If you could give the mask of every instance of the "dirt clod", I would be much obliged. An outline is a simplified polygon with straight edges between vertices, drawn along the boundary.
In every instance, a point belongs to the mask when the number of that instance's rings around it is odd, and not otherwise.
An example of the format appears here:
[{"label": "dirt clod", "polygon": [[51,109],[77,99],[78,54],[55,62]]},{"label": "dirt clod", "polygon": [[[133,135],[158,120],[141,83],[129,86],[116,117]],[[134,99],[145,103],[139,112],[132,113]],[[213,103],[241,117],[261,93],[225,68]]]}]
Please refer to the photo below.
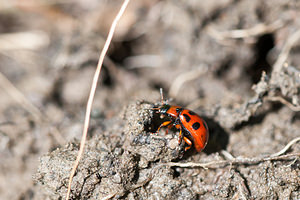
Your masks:
[{"label": "dirt clod", "polygon": [[[282,153],[285,159],[262,160],[255,158],[267,157],[282,150],[287,144],[300,136],[300,61],[299,57],[300,31],[300,1],[281,0],[265,1],[257,0],[187,1],[167,0],[131,0],[117,28],[103,65],[95,97],[85,151],[72,183],[71,198],[76,199],[279,199],[300,200],[300,165],[298,157],[293,156],[300,152],[300,142],[294,143]],[[32,1],[28,2],[10,1],[0,4],[0,199],[65,199],[70,172],[76,158],[79,146],[88,96],[97,61],[112,22],[123,0],[90,0],[88,1]],[[189,109],[200,115],[208,124],[210,136],[207,146],[200,154],[192,148],[185,152],[185,143],[178,144],[178,131],[172,128],[166,136],[164,128],[155,133],[162,120],[151,109],[160,102],[159,88],[164,90],[164,98],[172,105],[178,105]],[[225,165],[211,165],[206,168],[196,167],[180,167],[170,164],[195,164],[244,159],[256,161]]]}]

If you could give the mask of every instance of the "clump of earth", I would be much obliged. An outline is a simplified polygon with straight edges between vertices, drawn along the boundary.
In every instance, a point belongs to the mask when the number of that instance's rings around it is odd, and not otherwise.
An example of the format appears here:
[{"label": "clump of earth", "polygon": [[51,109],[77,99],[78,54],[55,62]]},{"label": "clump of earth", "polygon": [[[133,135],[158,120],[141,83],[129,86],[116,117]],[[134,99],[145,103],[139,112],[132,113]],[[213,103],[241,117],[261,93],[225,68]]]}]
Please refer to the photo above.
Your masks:
[{"label": "clump of earth", "polygon": [[[186,167],[174,166],[169,163],[204,163],[242,159],[267,157],[280,151],[291,141],[300,137],[300,71],[299,48],[300,6],[298,2],[279,0],[264,2],[256,0],[234,1],[212,1],[204,3],[200,1],[155,1],[141,0],[131,2],[118,26],[104,63],[94,101],[86,147],[72,183],[71,199],[285,199],[300,199],[299,157],[300,145],[296,142],[281,154],[281,158],[206,167]],[[89,3],[76,2],[52,3],[35,2],[21,4],[17,3],[1,5],[0,24],[0,94],[0,199],[64,199],[67,191],[68,179],[79,149],[87,100],[98,58],[111,24],[123,1],[100,1],[90,0]],[[208,144],[201,153],[192,148],[185,152],[186,143],[178,143],[178,130],[172,128],[166,136],[164,127],[159,133],[155,131],[161,122],[151,108],[160,103],[160,88],[164,89],[164,98],[172,105],[178,105],[194,111],[207,122],[210,134]]]}]

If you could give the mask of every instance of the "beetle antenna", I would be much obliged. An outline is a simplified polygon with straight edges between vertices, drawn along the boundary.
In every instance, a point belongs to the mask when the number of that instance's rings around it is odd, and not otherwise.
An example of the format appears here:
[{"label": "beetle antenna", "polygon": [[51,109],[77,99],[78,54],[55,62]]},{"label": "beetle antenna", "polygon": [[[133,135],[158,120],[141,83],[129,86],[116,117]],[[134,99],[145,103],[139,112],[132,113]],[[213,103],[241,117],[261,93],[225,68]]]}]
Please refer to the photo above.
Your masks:
[{"label": "beetle antenna", "polygon": [[161,102],[163,105],[164,103],[163,92],[163,88],[160,88]]}]

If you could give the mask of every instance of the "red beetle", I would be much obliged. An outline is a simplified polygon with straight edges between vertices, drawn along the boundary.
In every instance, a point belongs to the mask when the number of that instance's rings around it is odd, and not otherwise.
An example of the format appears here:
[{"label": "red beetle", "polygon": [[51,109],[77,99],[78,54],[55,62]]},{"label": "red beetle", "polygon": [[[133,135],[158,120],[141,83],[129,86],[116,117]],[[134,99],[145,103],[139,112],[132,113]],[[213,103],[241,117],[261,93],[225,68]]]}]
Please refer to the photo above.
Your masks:
[{"label": "red beetle", "polygon": [[189,145],[185,149],[185,151],[191,148],[192,144],[194,144],[195,149],[199,152],[203,150],[207,143],[209,136],[209,132],[208,127],[205,121],[198,115],[192,111],[178,106],[173,106],[163,102],[162,88],[161,90],[162,104],[159,108],[153,108],[160,114],[162,119],[168,119],[161,124],[157,130],[158,133],[161,127],[167,126],[167,131],[173,127],[180,130],[179,137],[178,141],[181,145],[182,139]]}]

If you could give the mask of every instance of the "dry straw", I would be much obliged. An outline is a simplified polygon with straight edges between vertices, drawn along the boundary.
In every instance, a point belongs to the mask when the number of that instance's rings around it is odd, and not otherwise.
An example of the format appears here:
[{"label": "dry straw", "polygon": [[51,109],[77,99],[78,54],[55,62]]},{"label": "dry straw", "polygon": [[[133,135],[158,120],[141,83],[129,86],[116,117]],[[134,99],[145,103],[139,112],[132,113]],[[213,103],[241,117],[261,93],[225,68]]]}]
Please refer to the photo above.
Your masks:
[{"label": "dry straw", "polygon": [[130,0],[124,0],[124,2],[121,7],[111,26],[109,33],[98,61],[97,68],[95,72],[89,96],[86,109],[85,119],[80,147],[77,157],[70,175],[69,179],[68,188],[66,196],[66,200],[68,200],[70,195],[72,180],[78,166],[83,153],[87,135],[90,119],[91,110],[94,98],[97,85],[97,84],[101,70],[104,59],[105,56],[109,47],[117,24],[124,12]]}]

